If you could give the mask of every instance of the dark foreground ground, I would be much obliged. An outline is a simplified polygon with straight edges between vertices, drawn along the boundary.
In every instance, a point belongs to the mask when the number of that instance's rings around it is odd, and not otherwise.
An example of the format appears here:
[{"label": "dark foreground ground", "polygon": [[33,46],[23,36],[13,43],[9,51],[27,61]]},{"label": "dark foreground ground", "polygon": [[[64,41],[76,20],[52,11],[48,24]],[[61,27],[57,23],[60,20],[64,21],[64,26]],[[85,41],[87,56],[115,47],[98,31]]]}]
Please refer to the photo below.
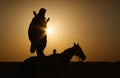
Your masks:
[{"label": "dark foreground ground", "polygon": [[[82,63],[70,63],[68,66],[68,71],[63,74],[62,78],[120,78],[120,62],[86,62]],[[22,63],[20,62],[0,62],[0,78],[18,78],[17,73],[18,75],[18,71]],[[44,73],[44,75],[42,74],[40,74],[38,78],[52,78],[52,77],[50,74],[49,77],[47,73]]]}]

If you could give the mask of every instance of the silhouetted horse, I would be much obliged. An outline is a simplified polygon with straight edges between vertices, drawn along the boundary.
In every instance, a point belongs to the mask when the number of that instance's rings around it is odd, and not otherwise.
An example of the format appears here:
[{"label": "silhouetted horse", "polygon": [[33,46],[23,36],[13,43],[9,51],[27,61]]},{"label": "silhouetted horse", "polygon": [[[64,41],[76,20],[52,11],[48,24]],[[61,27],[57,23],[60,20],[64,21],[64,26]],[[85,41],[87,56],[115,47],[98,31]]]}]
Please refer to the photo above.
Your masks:
[{"label": "silhouetted horse", "polygon": [[32,57],[29,58],[24,61],[21,69],[21,74],[22,78],[37,78],[35,77],[42,73],[44,72],[47,73],[53,73],[57,75],[59,75],[67,70],[67,65],[70,61],[70,59],[71,59],[73,55],[79,56],[81,60],[82,61],[86,59],[86,57],[81,48],[78,44],[74,44],[74,46],[65,50],[60,54],[53,54],[49,56],[45,56],[45,58],[43,59],[41,59],[37,57],[36,56]]}]

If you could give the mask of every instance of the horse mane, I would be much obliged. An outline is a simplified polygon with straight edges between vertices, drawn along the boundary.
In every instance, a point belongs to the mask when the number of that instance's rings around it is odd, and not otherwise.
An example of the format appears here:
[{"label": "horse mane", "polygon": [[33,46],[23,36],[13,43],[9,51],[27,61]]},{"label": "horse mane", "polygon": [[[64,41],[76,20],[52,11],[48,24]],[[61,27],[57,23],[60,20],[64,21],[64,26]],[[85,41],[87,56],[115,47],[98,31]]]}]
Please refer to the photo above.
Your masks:
[{"label": "horse mane", "polygon": [[64,50],[61,54],[65,54],[71,51],[73,51],[73,47],[71,47],[69,48]]},{"label": "horse mane", "polygon": [[66,49],[62,52],[60,53],[63,54],[70,51],[71,49],[72,48],[67,48],[69,49]]}]

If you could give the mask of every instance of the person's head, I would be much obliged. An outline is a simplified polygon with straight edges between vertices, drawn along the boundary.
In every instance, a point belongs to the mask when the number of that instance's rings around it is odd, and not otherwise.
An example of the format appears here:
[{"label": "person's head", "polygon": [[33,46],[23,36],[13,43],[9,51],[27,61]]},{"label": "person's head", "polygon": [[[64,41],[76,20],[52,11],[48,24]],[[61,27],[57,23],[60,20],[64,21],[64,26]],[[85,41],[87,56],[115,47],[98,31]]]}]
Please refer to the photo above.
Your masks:
[{"label": "person's head", "polygon": [[53,52],[53,54],[56,54],[56,49],[54,49]]},{"label": "person's head", "polygon": [[45,8],[41,8],[39,11],[39,14],[44,16],[46,11],[46,9]]}]

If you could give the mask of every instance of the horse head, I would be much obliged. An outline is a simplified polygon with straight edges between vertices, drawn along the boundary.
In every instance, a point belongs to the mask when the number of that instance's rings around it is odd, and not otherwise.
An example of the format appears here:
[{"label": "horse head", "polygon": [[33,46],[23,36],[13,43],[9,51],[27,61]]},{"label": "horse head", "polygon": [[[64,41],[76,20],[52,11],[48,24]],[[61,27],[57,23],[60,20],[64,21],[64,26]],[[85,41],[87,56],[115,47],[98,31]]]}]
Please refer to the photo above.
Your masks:
[{"label": "horse head", "polygon": [[85,54],[84,54],[82,49],[78,43],[76,45],[74,42],[73,50],[76,56],[78,56],[81,60],[82,61],[86,59],[86,58]]}]

